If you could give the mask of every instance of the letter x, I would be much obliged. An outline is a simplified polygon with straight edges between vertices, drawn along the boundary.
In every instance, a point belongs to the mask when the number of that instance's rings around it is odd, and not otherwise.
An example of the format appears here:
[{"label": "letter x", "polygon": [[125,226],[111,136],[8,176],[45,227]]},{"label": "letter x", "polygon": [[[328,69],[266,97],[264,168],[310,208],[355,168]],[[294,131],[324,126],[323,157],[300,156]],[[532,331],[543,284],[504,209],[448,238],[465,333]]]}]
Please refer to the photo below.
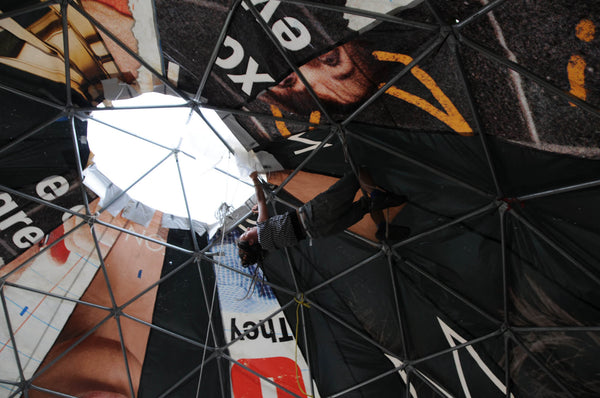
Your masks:
[{"label": "letter x", "polygon": [[246,93],[247,95],[251,95],[252,87],[255,82],[274,82],[274,80],[269,74],[265,73],[257,73],[258,67],[258,63],[251,57],[249,57],[246,73],[242,75],[236,75],[228,74],[231,80],[236,83],[242,83],[242,91]]}]

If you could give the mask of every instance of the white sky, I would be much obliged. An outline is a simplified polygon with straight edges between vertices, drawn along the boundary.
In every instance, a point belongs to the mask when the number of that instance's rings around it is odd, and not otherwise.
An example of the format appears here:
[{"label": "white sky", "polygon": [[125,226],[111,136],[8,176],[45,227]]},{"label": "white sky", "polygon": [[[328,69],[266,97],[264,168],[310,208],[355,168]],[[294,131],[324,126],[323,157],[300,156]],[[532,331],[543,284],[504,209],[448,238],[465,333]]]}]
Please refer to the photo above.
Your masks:
[{"label": "white sky", "polygon": [[[99,111],[92,113],[95,118],[169,148],[178,148],[196,159],[181,153],[178,157],[192,218],[210,224],[216,222],[215,212],[223,201],[236,208],[243,204],[254,192],[254,188],[214,169],[219,168],[250,183],[249,175],[240,175],[235,158],[199,116],[186,107],[177,108],[111,111]],[[171,151],[91,120],[88,123],[88,140],[97,168],[120,188],[124,190],[168,155]],[[168,159],[128,191],[129,196],[157,210],[178,216],[187,217],[181,184],[175,158],[172,154]],[[113,101],[114,107],[183,104],[183,99],[156,93],[148,93],[132,99]],[[235,151],[245,151],[215,112],[203,109],[203,114]]]}]

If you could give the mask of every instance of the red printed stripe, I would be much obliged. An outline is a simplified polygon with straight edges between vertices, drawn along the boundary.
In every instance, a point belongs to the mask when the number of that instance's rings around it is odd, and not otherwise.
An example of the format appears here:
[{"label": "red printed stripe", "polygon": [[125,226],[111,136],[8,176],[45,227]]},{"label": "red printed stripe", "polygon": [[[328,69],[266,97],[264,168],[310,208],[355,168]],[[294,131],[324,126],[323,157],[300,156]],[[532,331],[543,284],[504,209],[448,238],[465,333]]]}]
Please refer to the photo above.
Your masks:
[{"label": "red printed stripe", "polygon": [[132,16],[132,13],[129,8],[128,4],[128,0],[95,0],[98,2],[106,5],[113,8],[114,9],[119,12],[128,16]]}]

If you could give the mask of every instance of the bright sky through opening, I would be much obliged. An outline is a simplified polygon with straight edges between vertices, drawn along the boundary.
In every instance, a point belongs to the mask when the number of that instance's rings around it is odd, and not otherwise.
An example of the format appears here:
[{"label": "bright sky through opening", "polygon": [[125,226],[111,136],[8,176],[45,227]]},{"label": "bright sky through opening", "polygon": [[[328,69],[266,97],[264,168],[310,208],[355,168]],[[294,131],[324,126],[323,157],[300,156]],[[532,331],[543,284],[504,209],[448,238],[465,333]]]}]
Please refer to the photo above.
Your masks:
[{"label": "bright sky through opening", "polygon": [[[198,114],[184,107],[125,110],[95,111],[91,117],[123,130],[127,133],[91,120],[88,123],[88,137],[90,148],[94,155],[93,160],[99,170],[123,191],[155,166],[158,166],[127,192],[130,197],[148,206],[165,213],[187,218],[187,211],[175,156],[171,150],[176,148],[180,150],[177,156],[192,219],[212,224],[217,221],[216,212],[223,201],[237,209],[255,192],[252,186],[241,182],[227,173],[250,183],[247,175],[241,176],[234,157]],[[181,98],[154,93],[147,93],[132,99],[113,101],[115,107],[186,104]],[[216,113],[209,110],[202,110],[203,115],[236,152],[244,150]]]}]

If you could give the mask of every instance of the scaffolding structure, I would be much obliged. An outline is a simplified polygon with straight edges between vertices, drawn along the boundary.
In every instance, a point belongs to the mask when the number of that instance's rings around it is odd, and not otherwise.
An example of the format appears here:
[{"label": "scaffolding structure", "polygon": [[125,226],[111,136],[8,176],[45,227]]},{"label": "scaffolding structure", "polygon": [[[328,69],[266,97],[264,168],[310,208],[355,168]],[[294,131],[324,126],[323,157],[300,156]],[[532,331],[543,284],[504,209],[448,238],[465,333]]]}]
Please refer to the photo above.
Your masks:
[{"label": "scaffolding structure", "polygon": [[[285,248],[290,274],[294,281],[295,290],[265,281],[275,292],[293,297],[277,311],[223,346],[211,346],[204,341],[196,341],[180,334],[129,315],[128,308],[145,294],[189,267],[225,267],[250,280],[255,276],[220,263],[212,254],[216,240],[203,247],[195,233],[190,232],[194,250],[185,249],[101,220],[100,215],[122,196],[115,198],[98,212],[91,211],[88,195],[82,182],[79,187],[85,208],[84,214],[0,184],[0,191],[76,217],[78,221],[76,227],[10,272],[0,277],[3,318],[9,333],[20,378],[9,381],[0,375],[0,383],[12,389],[9,397],[28,396],[35,391],[62,397],[72,397],[62,392],[49,390],[37,384],[36,379],[64,357],[59,356],[27,378],[22,368],[18,345],[4,292],[6,288],[22,289],[42,296],[90,307],[103,312],[105,318],[72,346],[66,348],[64,355],[105,323],[113,320],[118,325],[124,360],[128,373],[130,395],[135,396],[121,325],[125,318],[202,349],[206,352],[196,368],[161,393],[160,397],[172,396],[181,384],[191,379],[206,383],[202,378],[204,366],[212,361],[237,365],[291,396],[304,398],[227,355],[227,349],[287,309],[298,306],[301,344],[306,347],[319,343],[308,341],[305,320],[308,311],[317,311],[397,361],[397,367],[326,397],[341,397],[394,373],[402,374],[406,387],[417,379],[441,397],[455,396],[443,383],[419,369],[423,363],[493,339],[504,338],[505,358],[510,359],[510,347],[519,346],[564,396],[577,397],[556,373],[521,340],[519,333],[549,334],[559,332],[585,334],[600,332],[600,322],[593,325],[522,326],[511,323],[510,284],[507,267],[507,218],[528,230],[563,258],[565,265],[582,273],[598,287],[600,280],[597,269],[592,270],[541,228],[528,221],[526,203],[532,200],[600,187],[600,177],[586,182],[566,185],[517,197],[508,197],[504,192],[498,174],[499,165],[489,149],[488,138],[482,127],[475,99],[462,65],[461,49],[468,48],[495,64],[534,82],[548,92],[573,104],[595,121],[600,120],[600,110],[585,100],[565,91],[517,63],[497,53],[461,33],[466,26],[488,16],[506,1],[493,0],[467,18],[448,26],[440,16],[434,25],[402,19],[391,15],[303,0],[282,0],[282,2],[346,13],[436,33],[419,54],[394,77],[344,120],[335,120],[299,68],[265,22],[252,1],[236,0],[232,4],[196,93],[192,96],[175,86],[91,15],[75,0],[54,0],[0,14],[0,21],[58,5],[62,16],[64,72],[66,79],[66,102],[60,103],[38,97],[16,88],[1,84],[0,89],[55,109],[57,114],[44,123],[24,132],[0,149],[0,156],[63,117],[69,119],[80,182],[83,178],[84,166],[81,162],[75,120],[90,120],[90,111],[121,112],[130,109],[152,109],[158,107],[80,108],[72,101],[68,12],[77,12],[148,70],[174,95],[181,97],[186,102],[179,106],[197,114],[210,125],[200,110],[207,108],[235,115],[261,118],[305,126],[306,130],[316,128],[330,133],[284,181],[267,195],[270,205],[291,205],[279,196],[289,182],[328,144],[337,139],[341,143],[348,163],[357,174],[358,166],[347,143],[352,138],[370,148],[400,159],[461,187],[486,200],[486,204],[399,242],[374,242],[347,231],[348,236],[371,248],[371,256],[358,259],[344,271],[307,290],[302,290],[297,282],[291,253]],[[463,90],[467,93],[475,134],[480,138],[480,150],[487,162],[487,173],[495,191],[489,192],[416,158],[388,147],[376,138],[353,130],[352,122],[395,83],[438,50],[443,43],[450,45],[462,80]],[[397,292],[396,277],[410,272],[418,274],[495,325],[495,331],[421,357],[413,357],[404,331],[409,328],[396,293],[394,299],[402,337],[402,352],[393,352],[362,330],[358,330],[312,298],[323,288],[331,285],[353,272],[382,259],[387,261],[390,281]],[[241,5],[248,8],[293,71],[304,84],[324,118],[318,124],[237,109],[224,109],[208,104],[203,99],[205,87],[224,41],[234,14]],[[501,252],[503,272],[502,288],[503,316],[498,317],[413,261],[400,253],[401,248],[483,215],[495,214],[500,221]],[[99,267],[106,279],[111,306],[103,306],[51,292],[20,285],[9,280],[11,276],[80,228],[90,229],[100,261]],[[112,229],[182,253],[188,259],[124,303],[118,303],[114,297],[99,243],[98,228]],[[165,158],[123,191],[123,195],[165,161],[177,161],[183,153],[177,148],[166,148],[169,152]],[[498,380],[498,389],[508,398],[513,396],[510,363],[506,363],[504,380]],[[250,216],[249,211],[227,228],[233,230]],[[226,396],[227,376],[221,373],[221,395]],[[208,313],[213,314],[214,294],[207,301]],[[214,286],[204,286],[205,296],[214,293]],[[206,335],[217,335],[213,322]],[[215,129],[211,127],[223,144],[233,151]],[[433,14],[438,16],[434,5],[425,0]],[[182,182],[181,189],[187,205],[186,188]],[[109,126],[126,134],[135,135],[116,126]],[[411,388],[405,388],[406,397],[412,396]],[[189,225],[194,223],[187,208]],[[310,371],[311,358],[306,358]],[[315,397],[315,390],[306,392]]]}]

